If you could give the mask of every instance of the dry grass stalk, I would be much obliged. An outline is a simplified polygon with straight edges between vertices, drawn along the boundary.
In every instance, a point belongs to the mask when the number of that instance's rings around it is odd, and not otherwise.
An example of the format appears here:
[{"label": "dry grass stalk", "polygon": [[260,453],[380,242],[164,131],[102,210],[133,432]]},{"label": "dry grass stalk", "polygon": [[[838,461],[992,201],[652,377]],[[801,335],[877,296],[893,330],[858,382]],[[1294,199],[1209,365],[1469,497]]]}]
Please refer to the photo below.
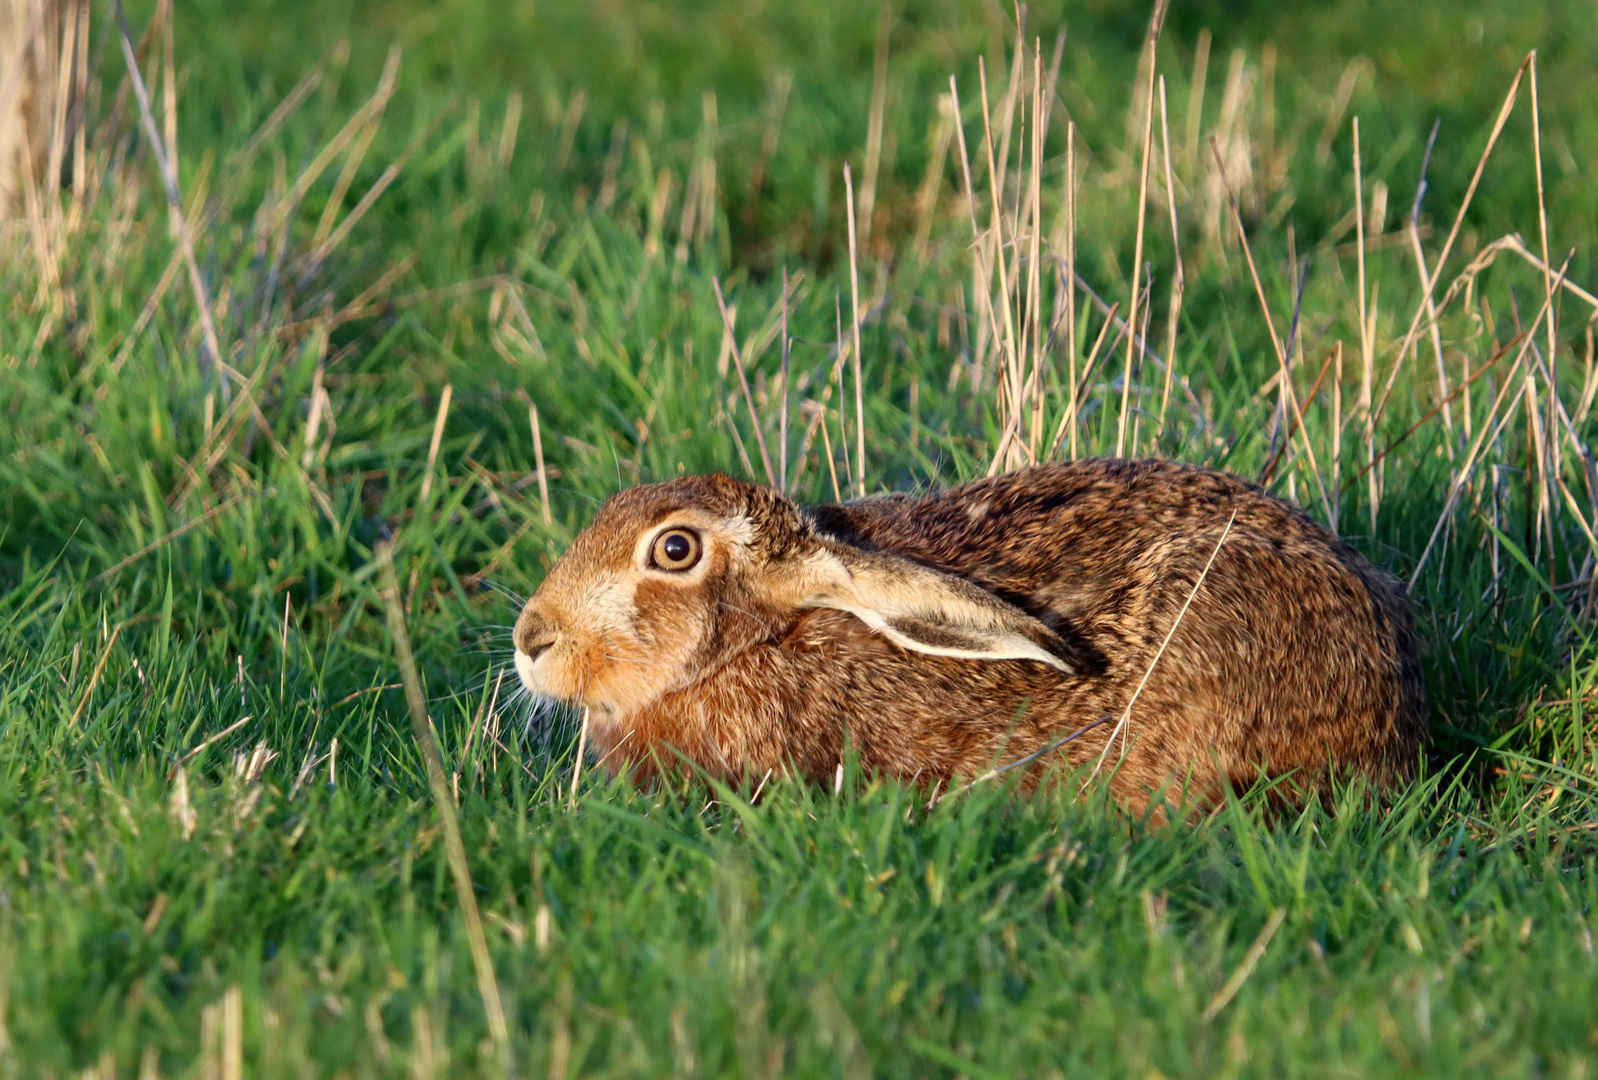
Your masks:
[{"label": "dry grass stalk", "polygon": [[324,413],[332,420],[331,400],[325,388],[326,355],[329,342],[329,331],[325,321],[315,333],[317,361],[313,376],[310,398],[310,409],[306,424],[303,450],[301,456],[301,472],[308,472],[312,467],[316,457],[316,446]]},{"label": "dry grass stalk", "polygon": [[1183,159],[1185,172],[1191,181],[1196,168],[1209,57],[1212,40],[1211,32],[1206,28],[1199,33],[1196,45],[1193,75],[1190,87],[1185,130]]},{"label": "dry grass stalk", "polygon": [[[1275,448],[1261,472],[1257,482],[1262,486],[1269,487],[1275,470],[1291,443],[1293,436],[1300,430],[1298,421],[1296,417],[1290,424],[1287,434]],[[1328,352],[1308,392],[1303,399],[1305,409],[1313,404],[1327,375],[1339,357],[1339,349],[1335,348]],[[1336,494],[1334,485],[1332,495]]]},{"label": "dry grass stalk", "polygon": [[913,250],[918,261],[926,260],[943,172],[957,119],[952,99],[947,95],[939,95],[937,113],[929,124],[928,140],[929,150],[926,171],[915,200],[916,214],[916,227]]},{"label": "dry grass stalk", "polygon": [[385,541],[377,545],[381,595],[402,678],[415,738],[424,761],[432,797],[443,829],[447,859],[451,869],[489,1029],[505,1075],[512,1075],[514,1066],[509,1034],[496,977],[488,950],[454,806],[411,649],[392,559],[392,545]]},{"label": "dry grass stalk", "polygon": [[782,281],[781,312],[781,360],[780,365],[781,391],[779,421],[779,489],[788,492],[789,404],[791,347],[792,342],[789,330],[790,286],[788,270],[784,265]]},{"label": "dry grass stalk", "polygon": [[390,49],[374,93],[300,173],[286,195],[273,205],[268,232],[275,234],[282,229],[285,221],[299,205],[311,187],[346,147],[366,132],[369,126],[378,122],[397,87],[401,63],[401,51],[397,45]]},{"label": "dry grass stalk", "polygon": [[425,505],[432,490],[435,469],[452,397],[452,385],[445,384],[441,396],[433,427],[425,469],[418,502]]},{"label": "dry grass stalk", "polygon": [[760,417],[754,402],[741,351],[736,340],[733,318],[724,299],[719,278],[713,278],[713,285],[724,329],[724,347],[729,349],[737,370],[740,384],[757,442],[768,484],[777,485],[778,478],[771,459]]},{"label": "dry grass stalk", "polygon": [[591,715],[591,710],[585,706],[582,713],[578,743],[576,749],[568,798],[568,809],[575,809],[577,794],[584,765]]},{"label": "dry grass stalk", "polygon": [[1109,352],[1113,352],[1119,342],[1119,334],[1126,330],[1125,323],[1117,320],[1116,315],[1119,305],[1119,300],[1109,308],[1094,344],[1086,358],[1080,380],[1071,386],[1071,399],[1049,446],[1050,452],[1056,452],[1069,426],[1072,443],[1072,456],[1076,457],[1077,420],[1080,414],[1080,407],[1097,367],[1098,359],[1109,331],[1114,327],[1118,329],[1118,337],[1109,345]]},{"label": "dry grass stalk", "polygon": [[1042,433],[1044,396],[1042,385],[1044,337],[1042,324],[1041,189],[1046,123],[1041,56],[1041,41],[1036,41],[1034,50],[1031,139],[1030,144],[1032,166],[1028,187],[1029,210],[1028,317],[1026,324],[1029,328],[1030,373],[1023,397],[1030,393],[1033,408],[1026,443],[1028,464],[1036,464]]},{"label": "dry grass stalk", "polygon": [[198,308],[204,340],[209,356],[201,356],[201,368],[215,365],[225,397],[229,393],[230,383],[226,359],[221,347],[213,320],[208,293],[198,267],[190,232],[183,220],[181,199],[176,172],[176,162],[167,156],[161,145],[161,136],[156,127],[148,91],[138,67],[121,0],[114,0],[122,50],[147,135],[164,183],[168,204],[175,215],[176,229]]},{"label": "dry grass stalk", "polygon": [[[1519,67],[1497,117],[1492,131],[1480,157],[1448,236],[1434,264],[1439,277],[1443,267],[1461,230],[1464,218],[1475,195],[1490,156],[1513,108],[1521,81],[1531,61],[1529,54]],[[1428,309],[1429,293],[1417,307],[1409,328],[1399,348],[1393,367],[1385,384],[1380,402],[1375,407],[1375,416],[1380,417],[1406,356],[1415,343],[1421,322]],[[1438,306],[1439,311],[1447,309],[1446,296],[1444,304]]]},{"label": "dry grass stalk", "polygon": [[1233,510],[1211,553],[1182,606],[1130,698],[1096,761],[1089,780],[1097,777],[1111,748],[1118,737],[1122,737],[1122,753],[1123,759],[1128,745],[1126,735],[1132,710],[1142,691],[1190,608],[1191,604],[1201,588],[1235,521],[1237,511]]},{"label": "dry grass stalk", "polygon": [[824,453],[827,462],[832,490],[835,502],[843,502],[841,490],[837,473],[835,456],[831,443],[829,430],[825,421],[827,411],[824,402],[815,411],[812,421],[812,430],[818,425],[822,436]]},{"label": "dry grass stalk", "polygon": [[[977,314],[971,374],[973,389],[981,388],[986,364],[991,357],[996,369],[995,400],[1001,432],[987,474],[1036,461],[1052,444],[1043,442],[1046,396],[1050,383],[1048,357],[1060,315],[1065,315],[1067,338],[1075,338],[1073,303],[1055,292],[1055,316],[1045,324],[1045,306],[1042,176],[1046,140],[1064,41],[1059,35],[1045,76],[1040,39],[1029,49],[1018,41],[1010,88],[1003,99],[1002,114],[996,117],[988,90],[985,60],[978,61],[984,136],[981,149],[987,166],[986,223],[978,221],[977,202],[963,127],[958,124],[958,87],[951,77],[950,99],[955,117],[964,194],[973,237],[972,288]],[[1010,142],[1017,143],[1017,167],[1021,170],[1012,195],[1005,183]],[[1074,128],[1067,126],[1067,188],[1074,169]],[[1057,238],[1053,246],[1067,248],[1066,263],[1074,263],[1073,238]],[[1067,192],[1066,232],[1074,226],[1074,192]],[[951,370],[950,386],[958,379],[959,368]]]},{"label": "dry grass stalk", "polygon": [[[847,202],[852,320],[853,370],[856,394],[857,452],[853,469],[857,497],[865,496],[865,418],[862,353],[860,335],[858,249],[856,208],[851,169],[845,161],[844,174]],[[844,414],[843,403],[845,399],[840,386],[840,423]],[[845,428],[844,440],[847,454],[847,437]],[[761,435],[763,455],[765,441]],[[770,473],[769,458],[766,470]]]},{"label": "dry grass stalk", "polygon": [[75,728],[102,675],[110,653],[125,625],[119,623],[111,633],[92,672],[91,676],[67,725],[69,729]]},{"label": "dry grass stalk", "polygon": [[[1547,341],[1547,375],[1549,394],[1549,416],[1551,425],[1552,412],[1557,402],[1557,330],[1559,307],[1553,300],[1553,274],[1550,264],[1549,231],[1543,166],[1538,81],[1537,50],[1533,49],[1528,56],[1533,146],[1537,189],[1538,215],[1544,284],[1550,307],[1546,323]],[[1562,472],[1562,457],[1559,442],[1556,438],[1552,441],[1550,463],[1556,477]]]},{"label": "dry grass stalk", "polygon": [[1326,119],[1314,150],[1316,161],[1322,165],[1330,161],[1332,143],[1361,77],[1366,75],[1374,79],[1375,67],[1367,57],[1359,56],[1354,58],[1346,65],[1333,96]]},{"label": "dry grass stalk", "polygon": [[1219,157],[1225,162],[1222,169],[1206,168],[1203,186],[1203,231],[1207,249],[1224,265],[1223,216],[1228,197],[1239,198],[1246,203],[1252,202],[1253,180],[1253,153],[1247,136],[1249,104],[1252,98],[1253,78],[1247,67],[1245,53],[1236,49],[1231,57],[1218,120],[1209,140],[1220,148]]},{"label": "dry grass stalk", "polygon": [[1379,503],[1379,477],[1375,469],[1377,461],[1375,450],[1375,415],[1373,409],[1374,371],[1374,329],[1371,315],[1367,309],[1365,223],[1359,119],[1357,115],[1352,121],[1354,182],[1356,202],[1357,258],[1357,277],[1360,341],[1362,366],[1360,394],[1358,406],[1363,419],[1369,480],[1368,500],[1372,535],[1376,532]]},{"label": "dry grass stalk", "polygon": [[371,208],[382,194],[398,177],[404,167],[430,136],[444,114],[440,113],[433,123],[417,133],[400,157],[388,165],[384,171],[335,229],[320,244],[316,244],[307,259],[313,268],[324,262],[335,248],[344,241],[353,228]]},{"label": "dry grass stalk", "polygon": [[44,6],[13,2],[0,6],[0,111],[0,214],[7,214],[15,208],[24,187],[37,181],[29,175],[25,163],[43,159],[51,111],[46,92],[52,83],[47,76],[48,67],[41,63],[51,48],[49,35],[43,32]]},{"label": "dry grass stalk", "polygon": [[205,739],[181,756],[169,769],[168,778],[170,780],[180,775],[186,764],[197,756],[210,746],[242,727],[251,720],[253,716],[245,716]]},{"label": "dry grass stalk", "polygon": [[1335,344],[1336,357],[1333,387],[1332,460],[1331,508],[1332,514],[1329,525],[1334,535],[1339,535],[1342,486],[1340,482],[1342,451],[1342,388],[1344,375],[1343,366],[1343,342],[1339,339]]},{"label": "dry grass stalk", "polygon": [[1303,415],[1293,390],[1289,361],[1270,314],[1269,307],[1242,221],[1237,202],[1227,179],[1225,167],[1218,148],[1212,138],[1211,146],[1222,181],[1227,193],[1239,239],[1279,364],[1279,374],[1282,399],[1288,406],[1300,437],[1302,449],[1308,460],[1318,487],[1328,521],[1331,517],[1330,504],[1320,470],[1307,431],[1303,430]]},{"label": "dry grass stalk", "polygon": [[[1000,203],[1004,177],[1002,165],[1008,158],[995,159],[992,118],[984,62],[979,58],[978,68],[982,107],[985,155],[988,168],[990,213],[989,228],[976,238],[980,248],[985,240],[992,253],[991,269],[979,263],[977,268],[981,276],[980,286],[984,303],[979,309],[979,315],[985,310],[990,322],[994,305],[990,273],[997,271],[1000,304],[1003,314],[1003,335],[999,357],[1002,367],[999,376],[1000,413],[1003,433],[988,472],[991,477],[1007,459],[1013,433],[1009,409],[1015,406],[1020,387],[1019,352],[1014,314],[1011,305],[1010,271],[1004,258],[1003,213]],[[1007,103],[1006,122],[1006,143],[1010,117],[1013,113],[1013,100]]]},{"label": "dry grass stalk", "polygon": [[869,251],[873,227],[877,187],[882,154],[884,117],[886,103],[889,39],[893,21],[892,4],[883,4],[879,13],[863,180],[859,196],[859,243]]},{"label": "dry grass stalk", "polygon": [[1275,908],[1271,914],[1237,968],[1208,1004],[1201,1015],[1205,1023],[1212,1022],[1241,989],[1266,951],[1271,941],[1285,919],[1287,912],[1285,908]]},{"label": "dry grass stalk", "polygon": [[1155,440],[1155,450],[1158,451],[1158,440],[1163,435],[1176,358],[1176,342],[1185,287],[1185,271],[1182,256],[1169,130],[1165,80],[1161,75],[1158,84],[1163,164],[1167,199],[1170,215],[1174,262],[1174,272],[1167,316],[1167,335],[1165,347],[1166,365],[1162,388]]},{"label": "dry grass stalk", "polygon": [[[1441,122],[1440,117],[1434,124],[1423,156],[1415,198],[1410,212],[1405,221],[1405,232],[1415,258],[1428,319],[1429,333],[1434,353],[1439,397],[1445,403],[1442,411],[1444,427],[1449,436],[1442,442],[1450,461],[1454,461],[1453,428],[1451,411],[1446,404],[1450,397],[1437,310],[1432,300],[1435,282],[1432,270],[1428,269],[1419,231],[1420,208],[1427,186],[1427,172]],[[1378,208],[1373,204],[1372,215],[1379,221],[1385,212],[1385,206],[1381,207],[1382,214],[1377,213]],[[1385,195],[1385,187],[1379,189],[1378,194]]]},{"label": "dry grass stalk", "polygon": [[[990,275],[984,275],[985,254],[982,239],[984,235],[977,222],[975,197],[970,162],[961,115],[956,77],[950,75],[950,97],[954,120],[954,132],[958,144],[964,200],[974,241],[973,256],[973,298],[978,305],[977,336],[973,359],[972,385],[974,390],[980,386],[982,365],[985,352],[984,335],[992,322],[990,313],[984,309],[991,295],[984,283]],[[958,365],[951,370],[950,389],[955,385],[959,370]],[[979,57],[979,70],[983,64]]]},{"label": "dry grass stalk", "polygon": [[381,117],[375,114],[364,126],[356,137],[355,144],[346,159],[314,233],[311,247],[316,248],[321,246],[331,231],[353,180],[381,124]]},{"label": "dry grass stalk", "polygon": [[1374,455],[1367,465],[1347,481],[1340,490],[1350,487],[1381,463],[1389,455],[1442,409],[1445,404],[1463,393],[1467,394],[1470,384],[1488,373],[1509,350],[1522,342],[1526,335],[1520,334],[1499,348],[1487,362],[1482,365],[1450,393],[1450,397],[1435,405],[1424,414],[1401,435],[1389,442],[1380,453]]},{"label": "dry grass stalk", "polygon": [[[1067,327],[1068,369],[1068,389],[1071,394],[1064,421],[1070,428],[1070,458],[1078,458],[1077,373],[1078,335],[1075,299],[1077,182],[1075,152],[1076,125],[1072,120],[1067,126],[1066,208],[1065,212],[1066,262],[1064,280]],[[1058,449],[1059,439],[1058,435],[1050,444],[1052,452]]]},{"label": "dry grass stalk", "polygon": [[[1129,326],[1137,326],[1147,208],[1148,183],[1152,142],[1156,48],[1169,0],[1156,0],[1144,48],[1147,59],[1146,81],[1140,88],[1142,100],[1142,127],[1137,214],[1128,319]],[[1137,344],[1136,335],[1129,333],[1117,430],[1116,457],[1125,456],[1129,401]]]},{"label": "dry grass stalk", "polygon": [[[1473,472],[1477,459],[1486,444],[1494,442],[1513,414],[1513,406],[1494,426],[1493,422],[1505,400],[1515,390],[1518,376],[1542,319],[1546,316],[1550,306],[1547,297],[1532,324],[1524,333],[1520,350],[1495,399],[1475,441],[1457,470],[1442,512],[1408,582],[1410,589],[1414,588],[1443,529],[1452,519],[1452,512]],[[1559,276],[1565,275],[1563,267]]]},{"label": "dry grass stalk", "polygon": [[85,586],[94,586],[107,579],[173,540],[213,518],[241,500],[242,496],[237,494],[212,507],[203,514],[173,529],[158,539],[147,544],[140,549],[89,580]]}]

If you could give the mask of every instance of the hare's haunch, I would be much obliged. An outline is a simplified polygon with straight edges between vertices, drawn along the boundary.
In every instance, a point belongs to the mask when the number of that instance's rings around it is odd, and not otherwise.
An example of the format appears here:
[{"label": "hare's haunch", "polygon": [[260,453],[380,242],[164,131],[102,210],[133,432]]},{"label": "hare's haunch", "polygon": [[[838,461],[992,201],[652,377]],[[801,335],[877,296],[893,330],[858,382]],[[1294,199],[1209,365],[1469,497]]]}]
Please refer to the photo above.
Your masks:
[{"label": "hare's haunch", "polygon": [[1118,799],[1135,809],[1156,794],[1202,801],[1265,777],[1286,777],[1296,791],[1314,790],[1334,774],[1363,773],[1380,785],[1409,773],[1426,738],[1426,712],[1412,619],[1402,586],[1289,504],[1229,474],[1165,462],[1100,459],[1032,468],[922,496],[890,495],[803,509],[775,491],[718,475],[685,477],[618,493],[571,546],[521,613],[514,632],[517,672],[532,692],[590,708],[590,743],[610,767],[647,775],[687,759],[723,778],[758,778],[770,769],[830,779],[847,743],[870,771],[921,780],[978,776],[1109,718],[1027,765],[1032,780],[1051,764],[1104,762]]}]

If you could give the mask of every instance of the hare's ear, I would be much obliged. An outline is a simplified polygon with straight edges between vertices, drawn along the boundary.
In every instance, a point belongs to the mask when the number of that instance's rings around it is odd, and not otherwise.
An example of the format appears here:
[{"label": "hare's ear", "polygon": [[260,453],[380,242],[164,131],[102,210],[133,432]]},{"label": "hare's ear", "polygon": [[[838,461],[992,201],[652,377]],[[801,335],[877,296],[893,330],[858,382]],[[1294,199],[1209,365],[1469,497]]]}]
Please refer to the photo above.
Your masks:
[{"label": "hare's ear", "polygon": [[1075,670],[1064,658],[1070,651],[1065,642],[1042,622],[969,581],[894,555],[864,551],[830,541],[806,560],[805,571],[786,584],[794,591],[787,599],[797,607],[828,608],[849,612],[878,633],[906,649],[924,654],[979,660],[1023,660],[1040,662],[1066,672]]}]

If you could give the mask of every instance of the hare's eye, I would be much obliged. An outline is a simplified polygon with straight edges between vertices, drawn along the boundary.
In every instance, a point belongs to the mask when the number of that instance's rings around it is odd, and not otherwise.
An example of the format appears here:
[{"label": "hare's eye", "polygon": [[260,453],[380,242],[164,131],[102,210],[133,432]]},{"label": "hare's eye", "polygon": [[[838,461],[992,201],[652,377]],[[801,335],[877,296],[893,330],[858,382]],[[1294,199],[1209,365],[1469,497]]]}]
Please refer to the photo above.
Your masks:
[{"label": "hare's eye", "polygon": [[702,552],[701,540],[697,534],[685,529],[675,528],[666,530],[656,537],[651,549],[652,560],[657,568],[672,571],[688,570],[700,560]]}]

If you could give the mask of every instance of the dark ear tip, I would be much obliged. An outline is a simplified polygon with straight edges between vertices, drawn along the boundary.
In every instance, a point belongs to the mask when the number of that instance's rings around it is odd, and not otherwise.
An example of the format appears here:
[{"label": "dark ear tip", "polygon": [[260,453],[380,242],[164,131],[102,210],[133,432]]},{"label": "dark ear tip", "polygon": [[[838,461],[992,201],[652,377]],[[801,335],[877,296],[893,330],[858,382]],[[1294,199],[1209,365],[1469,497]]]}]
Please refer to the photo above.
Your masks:
[{"label": "dark ear tip", "polygon": [[852,516],[846,508],[839,505],[825,504],[803,508],[802,513],[815,530],[840,542],[853,545],[858,541],[857,531],[853,525]]},{"label": "dark ear tip", "polygon": [[1091,677],[1103,675],[1109,668],[1108,657],[1069,627],[1063,629],[1045,624],[1047,638],[1037,643],[1062,661],[1073,675]]}]

